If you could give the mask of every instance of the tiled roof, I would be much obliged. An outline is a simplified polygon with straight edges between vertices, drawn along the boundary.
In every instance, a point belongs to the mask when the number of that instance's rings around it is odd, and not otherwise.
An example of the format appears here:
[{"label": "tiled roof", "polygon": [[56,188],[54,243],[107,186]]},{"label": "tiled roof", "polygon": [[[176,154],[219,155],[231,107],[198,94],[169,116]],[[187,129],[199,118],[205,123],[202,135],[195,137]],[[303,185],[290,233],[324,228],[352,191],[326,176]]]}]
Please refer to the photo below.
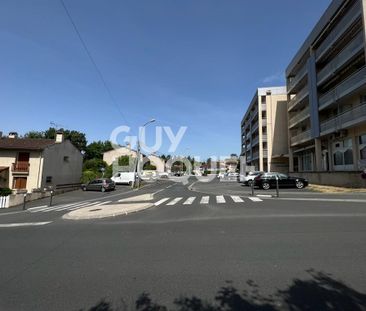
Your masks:
[{"label": "tiled roof", "polygon": [[40,139],[20,138],[1,138],[0,141],[0,150],[7,150],[11,149],[22,150],[42,150],[51,145],[55,144],[55,140],[53,139]]}]

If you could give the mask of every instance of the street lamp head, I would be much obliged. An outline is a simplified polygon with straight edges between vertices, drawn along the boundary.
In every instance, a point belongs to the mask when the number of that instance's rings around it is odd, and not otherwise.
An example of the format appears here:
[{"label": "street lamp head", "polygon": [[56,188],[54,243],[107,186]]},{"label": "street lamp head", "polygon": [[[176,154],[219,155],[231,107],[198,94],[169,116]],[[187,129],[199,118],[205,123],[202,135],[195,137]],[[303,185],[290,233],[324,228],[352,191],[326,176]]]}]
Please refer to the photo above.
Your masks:
[{"label": "street lamp head", "polygon": [[145,126],[156,121],[154,118],[150,120],[143,125],[144,126]]}]

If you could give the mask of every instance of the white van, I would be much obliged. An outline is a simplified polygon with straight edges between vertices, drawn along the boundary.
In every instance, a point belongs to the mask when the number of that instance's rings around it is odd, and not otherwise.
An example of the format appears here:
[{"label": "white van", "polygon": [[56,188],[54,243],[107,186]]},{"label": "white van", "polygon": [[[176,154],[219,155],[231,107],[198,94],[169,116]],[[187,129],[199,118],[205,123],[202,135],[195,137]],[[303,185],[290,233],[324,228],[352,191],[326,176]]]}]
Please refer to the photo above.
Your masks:
[{"label": "white van", "polygon": [[134,179],[135,173],[133,172],[117,172],[111,179],[117,184],[127,184],[132,185],[133,181],[134,183]]}]

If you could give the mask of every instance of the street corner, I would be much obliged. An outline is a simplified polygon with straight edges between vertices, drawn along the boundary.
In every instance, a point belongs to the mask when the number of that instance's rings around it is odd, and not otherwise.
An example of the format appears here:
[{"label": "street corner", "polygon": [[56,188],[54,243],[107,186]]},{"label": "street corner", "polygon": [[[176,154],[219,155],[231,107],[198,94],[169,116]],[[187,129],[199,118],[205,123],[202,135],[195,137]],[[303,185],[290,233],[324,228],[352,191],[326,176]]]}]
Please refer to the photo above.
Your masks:
[{"label": "street corner", "polygon": [[152,203],[142,202],[138,203],[133,203],[115,204],[99,206],[95,206],[87,207],[72,211],[62,216],[62,218],[68,220],[84,220],[99,219],[118,216],[123,215],[128,215],[128,214],[140,211],[145,210],[154,206]]}]

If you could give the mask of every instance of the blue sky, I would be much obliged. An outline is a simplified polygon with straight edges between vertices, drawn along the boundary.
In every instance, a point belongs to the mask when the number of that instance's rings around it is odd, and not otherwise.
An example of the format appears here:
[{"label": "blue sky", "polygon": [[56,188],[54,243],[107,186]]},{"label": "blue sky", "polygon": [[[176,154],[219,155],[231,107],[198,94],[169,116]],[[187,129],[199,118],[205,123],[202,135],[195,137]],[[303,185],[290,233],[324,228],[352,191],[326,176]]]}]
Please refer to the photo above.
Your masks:
[{"label": "blue sky", "polygon": [[[181,126],[188,126],[187,131],[176,153],[206,156],[240,153],[240,121],[257,87],[284,85],[284,71],[293,56],[329,4],[331,0],[257,0],[186,0],[182,1],[162,0],[64,0],[79,30],[114,97],[112,101],[84,50],[59,0],[2,0],[0,6],[0,101],[1,113],[0,132],[17,131],[22,134],[30,130],[43,130],[48,128],[51,121],[86,133],[88,141],[109,139],[111,132],[115,127],[128,124],[136,134],[137,127],[153,117],[157,119],[156,126],[170,126],[175,133]],[[164,143],[160,153],[166,153],[169,141],[164,135]],[[150,127],[148,144],[153,144],[154,127]]]}]

